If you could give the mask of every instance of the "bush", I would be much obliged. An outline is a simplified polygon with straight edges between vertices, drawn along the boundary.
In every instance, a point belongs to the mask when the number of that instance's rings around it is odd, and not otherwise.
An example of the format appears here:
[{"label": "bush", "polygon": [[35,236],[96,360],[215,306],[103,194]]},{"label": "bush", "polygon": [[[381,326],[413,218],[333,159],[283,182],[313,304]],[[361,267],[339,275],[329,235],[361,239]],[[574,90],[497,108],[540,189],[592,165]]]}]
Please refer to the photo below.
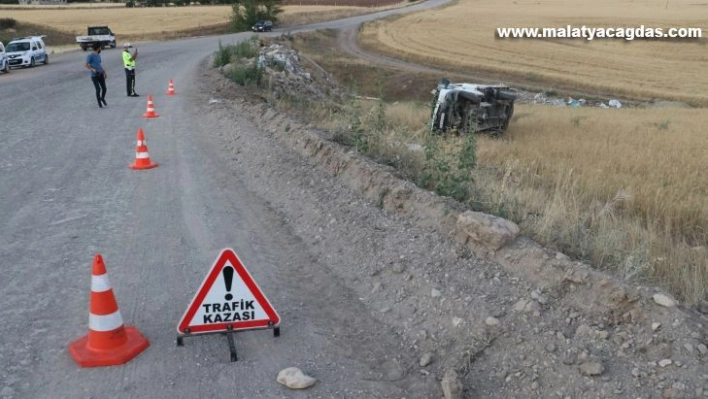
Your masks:
[{"label": "bush", "polygon": [[246,65],[244,66],[238,66],[234,68],[227,73],[227,77],[232,80],[236,83],[242,86],[253,86],[251,85],[259,86],[262,84],[263,76],[263,69],[255,65]]},{"label": "bush", "polygon": [[227,65],[231,62],[231,58],[232,52],[230,47],[226,46],[226,47],[222,46],[221,41],[218,42],[219,48],[216,53],[214,60],[214,67],[216,68]]},{"label": "bush", "polygon": [[16,20],[12,18],[0,18],[0,30],[4,30],[11,29],[15,28],[17,24]]},{"label": "bush", "polygon": [[241,58],[249,59],[258,56],[258,52],[255,47],[254,41],[258,39],[251,38],[251,40],[247,41],[243,41],[239,43],[233,47],[233,53],[236,57]]},{"label": "bush", "polygon": [[[417,185],[435,192],[443,196],[449,196],[460,202],[469,202],[474,182],[471,174],[476,165],[476,139],[474,134],[466,134],[459,144],[459,149],[451,148],[447,138],[434,135],[429,136],[424,146],[425,164],[422,172],[417,179]],[[446,149],[440,147],[447,144]]]}]

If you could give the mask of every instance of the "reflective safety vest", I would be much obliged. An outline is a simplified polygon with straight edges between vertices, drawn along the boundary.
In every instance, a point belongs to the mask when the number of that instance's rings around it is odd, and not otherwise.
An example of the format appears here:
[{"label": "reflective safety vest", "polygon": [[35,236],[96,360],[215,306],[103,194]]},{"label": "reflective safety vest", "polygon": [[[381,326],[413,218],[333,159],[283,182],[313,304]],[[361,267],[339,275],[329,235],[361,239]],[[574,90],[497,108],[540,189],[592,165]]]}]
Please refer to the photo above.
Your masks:
[{"label": "reflective safety vest", "polygon": [[122,55],[123,55],[123,62],[126,69],[134,69],[136,64],[134,60],[132,60],[132,56],[129,51],[124,51]]}]

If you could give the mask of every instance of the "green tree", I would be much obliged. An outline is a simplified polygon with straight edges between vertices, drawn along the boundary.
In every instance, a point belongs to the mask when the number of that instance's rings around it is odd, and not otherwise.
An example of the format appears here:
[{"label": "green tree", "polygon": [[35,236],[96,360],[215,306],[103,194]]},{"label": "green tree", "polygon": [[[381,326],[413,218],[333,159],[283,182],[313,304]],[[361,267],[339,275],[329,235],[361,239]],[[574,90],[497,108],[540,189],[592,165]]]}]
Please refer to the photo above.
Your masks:
[{"label": "green tree", "polygon": [[249,30],[253,24],[259,20],[270,20],[275,24],[277,21],[277,15],[283,11],[280,7],[281,0],[235,0],[232,6],[232,13],[231,22],[232,30],[237,32]]}]

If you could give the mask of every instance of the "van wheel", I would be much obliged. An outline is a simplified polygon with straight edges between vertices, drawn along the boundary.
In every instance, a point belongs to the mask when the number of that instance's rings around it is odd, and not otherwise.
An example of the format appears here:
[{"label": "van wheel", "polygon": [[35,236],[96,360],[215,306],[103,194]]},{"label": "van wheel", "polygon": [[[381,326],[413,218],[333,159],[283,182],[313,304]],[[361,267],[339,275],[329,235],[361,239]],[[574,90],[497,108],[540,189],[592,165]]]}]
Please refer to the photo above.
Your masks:
[{"label": "van wheel", "polygon": [[507,130],[514,113],[514,103],[510,103],[512,104],[508,105],[506,110],[508,114],[501,127],[500,132],[501,133],[505,132]]},{"label": "van wheel", "polygon": [[35,61],[34,57],[32,57],[30,63],[29,67],[32,68],[34,68],[36,64],[35,65]]},{"label": "van wheel", "polygon": [[49,59],[48,55],[45,55],[45,57],[43,63],[43,64],[47,65],[49,63]]}]

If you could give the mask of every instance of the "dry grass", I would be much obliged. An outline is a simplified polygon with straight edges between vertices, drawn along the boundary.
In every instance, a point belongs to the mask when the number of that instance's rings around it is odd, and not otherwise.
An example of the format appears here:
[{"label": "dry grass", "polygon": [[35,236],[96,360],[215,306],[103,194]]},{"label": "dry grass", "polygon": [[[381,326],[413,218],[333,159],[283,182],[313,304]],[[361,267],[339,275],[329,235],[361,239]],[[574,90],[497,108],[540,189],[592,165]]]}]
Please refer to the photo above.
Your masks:
[{"label": "dry grass", "polygon": [[704,246],[708,239],[708,176],[702,170],[708,159],[708,142],[704,128],[708,122],[708,113],[699,109],[635,109],[611,110],[591,108],[578,109],[537,106],[520,106],[511,127],[502,140],[482,139],[478,147],[480,163],[494,169],[487,179],[479,179],[480,189],[484,191],[488,207],[507,214],[521,224],[525,230],[541,240],[600,266],[610,267],[624,276],[651,276],[685,298],[696,300],[706,297],[708,282],[708,253]]},{"label": "dry grass", "polygon": [[386,105],[386,121],[389,126],[404,126],[409,131],[420,131],[414,136],[409,138],[419,143],[424,136],[423,132],[427,131],[427,127],[429,120],[429,110],[413,103],[401,102]]},{"label": "dry grass", "polygon": [[340,6],[373,7],[378,8],[384,6],[388,6],[396,3],[400,3],[400,0],[285,0],[280,3],[284,6],[297,5],[301,6],[305,5],[312,6]]},{"label": "dry grass", "polygon": [[[116,4],[102,3],[92,5],[84,4],[67,7],[47,6],[26,6],[20,7],[15,5],[2,7],[2,18],[14,18],[21,24],[50,27],[53,31],[60,31],[72,37],[69,42],[73,42],[73,36],[85,34],[87,25],[101,24],[108,25],[123,40],[156,40],[187,36],[224,33],[228,31],[232,10],[230,5],[156,8],[136,8],[116,7]],[[374,11],[371,7],[320,5],[301,6],[297,5],[282,6],[283,12],[279,17],[278,27],[285,27],[325,21],[365,14]],[[376,11],[397,7],[408,3],[397,3],[375,8]]]},{"label": "dry grass", "polygon": [[372,7],[350,6],[305,5],[301,6],[297,5],[287,5],[282,7],[283,12],[279,17],[279,26],[296,26],[319,22],[322,22],[351,17],[398,7],[408,3],[401,2],[373,8]]},{"label": "dry grass", "polygon": [[362,39],[366,47],[435,66],[446,65],[478,74],[497,77],[507,82],[514,81],[539,86],[562,88],[637,99],[666,98],[708,107],[708,76],[703,70],[708,60],[706,53],[708,39],[664,41],[609,39],[588,41],[583,39],[496,39],[496,27],[557,27],[566,25],[600,27],[639,26],[664,27],[701,27],[708,36],[708,21],[705,17],[705,7],[692,0],[636,0],[632,1],[600,0],[537,1],[503,0],[497,1],[460,0],[448,7],[405,16],[390,21],[371,23],[363,30]]},{"label": "dry grass", "polygon": [[425,74],[413,73],[403,70],[397,70],[385,68],[373,68],[369,61],[353,58],[343,51],[339,49],[336,43],[337,30],[319,30],[321,31],[301,33],[292,38],[292,46],[307,54],[313,60],[323,68],[336,76],[339,83],[349,87],[355,87],[357,94],[383,98],[386,102],[407,101],[411,99],[429,99],[431,89],[435,87],[440,77]]},{"label": "dry grass", "polygon": [[[24,23],[19,23],[10,29],[0,29],[0,41],[6,44],[13,38],[38,34],[46,34],[45,42],[47,45],[50,52],[54,53],[58,51],[60,46],[61,48],[68,47],[67,43],[75,43],[75,36],[65,32],[41,26]],[[79,46],[72,44],[71,49],[75,49]]]},{"label": "dry grass", "polygon": [[[693,303],[708,296],[708,209],[708,176],[702,170],[708,159],[708,141],[703,128],[708,122],[708,113],[698,109],[636,109],[562,108],[532,105],[518,105],[513,122],[501,140],[480,135],[478,143],[478,169],[474,174],[478,192],[473,204],[481,209],[506,217],[520,224],[524,233],[551,247],[629,279],[648,280],[669,289],[678,296]],[[388,133],[396,140],[423,144],[420,127],[427,123],[429,110],[424,104],[398,104],[387,112],[390,125],[411,133],[403,140],[398,133]],[[454,146],[459,140],[451,136],[450,141]]]},{"label": "dry grass", "polygon": [[198,7],[140,8],[109,8],[89,9],[85,8],[75,9],[71,8],[58,10],[54,9],[50,10],[43,9],[3,10],[3,17],[15,18],[18,22],[23,22],[50,27],[77,35],[85,34],[88,25],[108,25],[120,37],[148,37],[152,35],[159,36],[166,32],[224,24],[228,23],[231,15],[231,6],[200,6]]},{"label": "dry grass", "polygon": [[0,4],[0,10],[15,9],[23,10],[34,9],[58,9],[56,10],[65,9],[81,9],[120,8],[125,8],[125,3],[120,3],[95,2],[91,3],[68,3],[64,5],[30,5],[8,4]]}]

